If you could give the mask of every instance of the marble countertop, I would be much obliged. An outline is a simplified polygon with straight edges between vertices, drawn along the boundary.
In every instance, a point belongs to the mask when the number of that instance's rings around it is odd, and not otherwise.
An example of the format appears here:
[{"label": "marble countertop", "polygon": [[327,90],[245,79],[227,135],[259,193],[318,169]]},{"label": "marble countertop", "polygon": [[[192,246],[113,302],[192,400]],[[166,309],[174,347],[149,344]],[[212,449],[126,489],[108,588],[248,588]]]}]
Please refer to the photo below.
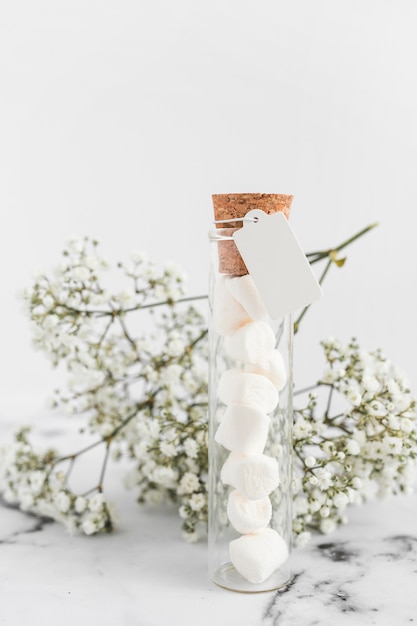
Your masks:
[{"label": "marble countertop", "polygon": [[[116,533],[93,537],[69,536],[61,525],[30,516],[0,501],[0,626],[21,626],[29,622],[33,626],[66,625],[135,626],[213,626],[308,626],[379,625],[400,626],[417,622],[417,495],[402,496],[352,509],[348,512],[349,523],[331,535],[315,537],[308,546],[294,551],[292,557],[294,577],[292,584],[284,591],[255,594],[241,594],[220,589],[207,578],[207,548],[205,543],[186,544],[181,537],[179,517],[173,508],[139,508],[132,493],[123,488],[118,467],[109,479],[108,493],[119,512],[119,524]],[[56,439],[62,437],[65,429],[61,420],[48,429],[43,422],[40,434]],[[0,412],[0,444],[4,444],[10,436],[12,422]]]}]

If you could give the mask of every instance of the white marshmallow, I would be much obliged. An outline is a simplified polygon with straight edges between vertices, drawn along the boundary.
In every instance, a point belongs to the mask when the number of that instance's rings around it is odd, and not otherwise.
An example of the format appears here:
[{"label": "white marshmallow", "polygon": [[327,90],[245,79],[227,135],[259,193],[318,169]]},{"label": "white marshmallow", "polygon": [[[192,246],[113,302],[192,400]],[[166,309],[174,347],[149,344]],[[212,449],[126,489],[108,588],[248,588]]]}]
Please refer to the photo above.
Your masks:
[{"label": "white marshmallow", "polygon": [[248,274],[243,276],[230,278],[226,283],[229,290],[236,299],[243,307],[254,321],[260,321],[268,318],[268,313],[251,275]]},{"label": "white marshmallow", "polygon": [[245,366],[245,371],[256,373],[265,376],[271,380],[271,381],[279,392],[285,386],[287,379],[287,374],[284,360],[281,353],[275,349],[266,356]]},{"label": "white marshmallow", "polygon": [[264,322],[253,322],[245,325],[229,336],[225,337],[224,342],[224,346],[226,353],[231,358],[249,363],[258,363],[259,360],[265,358],[273,351],[275,344],[275,336],[272,330],[268,324]]},{"label": "white marshmallow", "polygon": [[219,381],[218,388],[218,396],[221,401],[228,405],[234,403],[249,405],[264,413],[270,413],[277,406],[279,398],[278,392],[270,380],[266,377],[259,374],[246,372],[236,369],[230,369],[223,373]]},{"label": "white marshmallow", "polygon": [[213,320],[215,329],[217,333],[223,336],[228,335],[233,333],[242,326],[252,321],[249,315],[226,287],[226,283],[228,279],[224,276],[220,276],[217,280],[214,293],[213,312]]},{"label": "white marshmallow", "polygon": [[250,500],[238,490],[234,490],[229,495],[227,507],[227,515],[233,527],[240,533],[244,534],[253,532],[259,530],[268,526],[272,515],[272,506],[269,497],[262,498],[257,500]]},{"label": "white marshmallow", "polygon": [[286,561],[289,555],[288,547],[284,539],[274,530],[270,528],[266,528],[252,534],[247,534],[230,542],[229,547],[230,556],[232,563],[236,569],[245,579],[254,584],[263,582],[277,569]]},{"label": "white marshmallow", "polygon": [[278,464],[275,458],[262,454],[246,456],[235,452],[231,452],[224,464],[221,470],[221,479],[223,483],[230,485],[244,494],[248,499],[255,500],[266,497],[277,488],[280,482]]},{"label": "white marshmallow", "polygon": [[231,404],[226,409],[219,426],[215,435],[215,440],[229,450],[235,451],[247,454],[261,454],[265,447],[268,435],[270,421],[269,417],[260,411],[252,407],[238,404]]}]

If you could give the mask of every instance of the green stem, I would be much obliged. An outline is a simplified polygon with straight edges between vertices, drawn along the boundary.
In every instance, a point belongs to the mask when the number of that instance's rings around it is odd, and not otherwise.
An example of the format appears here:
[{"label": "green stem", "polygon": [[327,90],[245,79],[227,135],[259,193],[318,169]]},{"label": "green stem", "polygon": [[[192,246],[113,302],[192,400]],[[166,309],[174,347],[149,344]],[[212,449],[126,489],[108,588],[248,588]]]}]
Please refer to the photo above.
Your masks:
[{"label": "green stem", "polygon": [[139,356],[138,354],[137,347],[136,343],[130,335],[127,328],[125,323],[123,317],[119,316],[118,319],[120,325],[122,329],[123,335],[133,348],[137,356]]},{"label": "green stem", "polygon": [[110,450],[111,443],[111,439],[110,437],[107,441],[106,446],[106,450],[101,470],[98,487],[97,487],[100,492],[102,491],[103,483],[108,461]]},{"label": "green stem", "polygon": [[327,426],[334,428],[337,428],[349,435],[352,435],[352,433],[343,423],[337,424],[336,424],[328,418],[327,418],[323,420],[323,423]]},{"label": "green stem", "polygon": [[[378,223],[372,223],[364,228],[360,231],[354,235],[350,237],[342,243],[335,247],[325,250],[315,251],[307,253],[306,255],[310,262],[310,263],[315,262],[324,258],[328,256],[333,251],[339,251],[352,243],[367,233],[378,225]],[[318,257],[315,260],[314,257]]]},{"label": "green stem", "polygon": [[188,352],[189,351],[202,339],[208,334],[208,329],[204,329],[197,337],[187,348]]},{"label": "green stem", "polygon": [[313,264],[324,259],[328,257],[328,251],[322,251],[324,252],[316,253],[307,253],[306,256],[310,264]]},{"label": "green stem", "polygon": [[105,442],[108,446],[114,438],[137,414],[142,409],[153,404],[153,400],[158,390],[157,390],[146,400],[140,403],[137,403],[134,411],[127,416],[109,435],[101,438],[76,452],[59,458],[53,461],[51,465],[53,467],[62,462],[69,460],[73,463],[76,458]]},{"label": "green stem", "polygon": [[[334,253],[338,252],[346,247],[367,233],[378,225],[377,222],[369,225],[337,246],[327,250],[310,252],[306,254],[310,264],[318,262],[326,258],[329,259],[319,281],[321,285],[330,268],[334,260]],[[304,308],[294,324],[294,333],[298,332],[300,323],[303,318],[310,307],[310,304]]]},{"label": "green stem", "polygon": [[194,296],[183,298],[176,300],[169,300],[152,304],[142,305],[138,307],[132,307],[131,309],[127,309],[123,312],[128,312],[137,310],[142,309],[153,308],[159,306],[165,305],[169,305],[193,301],[206,299],[209,297],[206,295],[200,295],[198,296]]},{"label": "green stem", "polygon": [[114,317],[112,316],[111,316],[102,334],[97,343],[97,348],[100,348],[102,343],[104,340],[110,328],[114,321]]},{"label": "green stem", "polygon": [[124,309],[114,309],[110,310],[94,309],[87,309],[83,310],[72,307],[58,301],[56,305],[64,308],[69,312],[75,315],[81,315],[87,317],[91,316],[104,317],[108,316],[115,317],[123,314],[141,310],[142,309],[148,309],[166,305],[171,305],[181,303],[207,299],[208,295],[201,295],[197,296],[194,296],[182,298],[175,300],[168,300],[144,305],[140,304]]},{"label": "green stem", "polygon": [[307,392],[315,389],[319,387],[320,383],[319,383],[312,385],[293,392],[293,394],[294,396],[303,394]]},{"label": "green stem", "polygon": [[334,250],[339,251],[341,250],[352,243],[377,226],[378,226],[378,223],[374,223],[369,225],[348,239],[338,246],[334,248]]},{"label": "green stem", "polygon": [[324,418],[327,419],[328,419],[329,411],[330,411],[332,398],[333,396],[334,388],[335,387],[331,386],[329,392],[326,410],[325,409]]},{"label": "green stem", "polygon": [[[300,323],[304,316],[309,309],[311,305],[307,305],[302,311],[298,318],[297,319],[294,323],[294,334],[298,333]],[[319,284],[321,285],[331,266],[333,262],[330,258],[319,280]]]}]

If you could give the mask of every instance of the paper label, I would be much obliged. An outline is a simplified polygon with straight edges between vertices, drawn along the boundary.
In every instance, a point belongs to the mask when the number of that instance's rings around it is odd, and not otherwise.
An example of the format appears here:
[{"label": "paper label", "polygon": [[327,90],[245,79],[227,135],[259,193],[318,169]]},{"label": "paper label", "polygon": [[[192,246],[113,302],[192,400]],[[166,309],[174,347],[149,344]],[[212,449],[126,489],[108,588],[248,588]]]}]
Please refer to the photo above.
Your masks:
[{"label": "paper label", "polygon": [[308,305],[322,297],[322,290],[314,273],[284,214],[280,212],[268,214],[256,208],[246,214],[246,218],[255,218],[257,221],[245,221],[243,227],[235,232],[233,236],[237,247],[251,275],[269,314],[272,319],[277,319]]}]

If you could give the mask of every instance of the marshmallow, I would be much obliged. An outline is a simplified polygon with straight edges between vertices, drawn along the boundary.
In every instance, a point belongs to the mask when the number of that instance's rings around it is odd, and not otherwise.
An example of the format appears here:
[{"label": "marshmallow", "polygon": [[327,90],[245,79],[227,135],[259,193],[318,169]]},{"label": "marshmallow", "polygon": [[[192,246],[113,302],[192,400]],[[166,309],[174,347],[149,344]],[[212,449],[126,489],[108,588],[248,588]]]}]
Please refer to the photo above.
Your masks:
[{"label": "marshmallow", "polygon": [[228,405],[234,403],[249,405],[264,413],[270,413],[277,406],[279,398],[278,392],[270,380],[266,377],[259,374],[246,372],[236,369],[231,369],[224,372],[220,378],[217,391],[219,399],[224,403]]},{"label": "marshmallow", "polygon": [[229,279],[226,284],[230,292],[243,307],[251,318],[255,321],[260,321],[268,318],[268,313],[251,275],[249,274],[243,276],[230,278]]},{"label": "marshmallow", "polygon": [[280,483],[278,465],[276,459],[263,454],[247,456],[236,452],[231,452],[222,467],[220,476],[223,483],[230,485],[244,494],[248,499],[255,500],[268,496],[271,492],[275,490]]},{"label": "marshmallow", "polygon": [[265,528],[255,533],[244,535],[230,542],[229,547],[230,558],[235,568],[245,579],[254,584],[263,582],[277,569],[286,561],[289,555],[287,544],[281,536],[274,530],[270,528]]},{"label": "marshmallow", "polygon": [[227,515],[233,527],[240,533],[244,534],[253,532],[259,530],[268,526],[272,515],[272,506],[269,497],[265,497],[257,500],[250,500],[238,490],[234,490],[229,495],[227,507]]},{"label": "marshmallow", "polygon": [[268,324],[264,322],[253,322],[245,325],[229,336],[225,337],[224,346],[227,355],[231,358],[249,363],[258,363],[259,360],[265,358],[273,351],[275,344],[275,336],[272,330]]},{"label": "marshmallow", "polygon": [[229,450],[236,451],[247,454],[261,454],[265,447],[268,435],[270,421],[269,417],[260,411],[252,407],[238,404],[231,404],[226,409],[219,426],[215,435],[215,440]]},{"label": "marshmallow", "polygon": [[232,334],[242,326],[252,321],[250,317],[245,310],[233,296],[226,286],[226,277],[220,276],[217,281],[214,292],[213,313],[213,319],[216,332],[222,336]]},{"label": "marshmallow", "polygon": [[267,355],[245,366],[245,371],[259,374],[265,376],[271,380],[271,381],[277,389],[279,391],[285,386],[287,379],[286,369],[284,360],[281,354],[278,350],[274,350]]}]

